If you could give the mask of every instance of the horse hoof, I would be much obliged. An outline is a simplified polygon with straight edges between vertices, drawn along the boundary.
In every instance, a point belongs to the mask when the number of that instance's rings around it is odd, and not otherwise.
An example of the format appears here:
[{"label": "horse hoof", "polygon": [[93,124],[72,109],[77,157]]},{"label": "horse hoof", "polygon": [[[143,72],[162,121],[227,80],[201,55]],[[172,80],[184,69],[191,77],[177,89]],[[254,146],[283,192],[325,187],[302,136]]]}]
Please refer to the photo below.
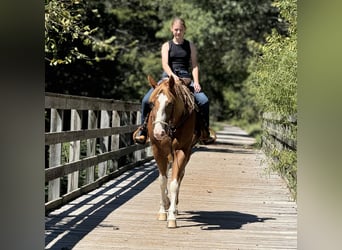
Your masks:
[{"label": "horse hoof", "polygon": [[166,221],[167,219],[167,213],[159,213],[158,216],[158,220],[161,221]]},{"label": "horse hoof", "polygon": [[177,227],[176,220],[169,220],[168,223],[168,228],[176,228]]}]

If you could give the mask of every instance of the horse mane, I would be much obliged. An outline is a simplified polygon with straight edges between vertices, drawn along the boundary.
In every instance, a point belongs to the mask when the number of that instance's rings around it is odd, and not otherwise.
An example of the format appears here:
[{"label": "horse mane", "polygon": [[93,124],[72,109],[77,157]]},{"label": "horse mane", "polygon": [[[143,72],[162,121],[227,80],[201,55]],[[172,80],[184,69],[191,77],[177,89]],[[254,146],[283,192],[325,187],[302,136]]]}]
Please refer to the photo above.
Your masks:
[{"label": "horse mane", "polygon": [[197,108],[194,97],[193,93],[190,90],[181,80],[180,82],[176,82],[174,86],[175,93],[183,102],[188,112],[191,113]]},{"label": "horse mane", "polygon": [[178,81],[173,85],[173,89],[171,89],[175,92],[170,91],[169,86],[165,83],[168,83],[168,79],[165,79],[158,85],[153,93],[152,92],[151,99],[152,99],[161,92],[163,92],[170,98],[175,99],[179,98],[183,103],[185,108],[188,113],[192,113],[195,110],[197,110],[197,105],[196,105],[193,93],[190,90],[184,83],[183,80]]}]

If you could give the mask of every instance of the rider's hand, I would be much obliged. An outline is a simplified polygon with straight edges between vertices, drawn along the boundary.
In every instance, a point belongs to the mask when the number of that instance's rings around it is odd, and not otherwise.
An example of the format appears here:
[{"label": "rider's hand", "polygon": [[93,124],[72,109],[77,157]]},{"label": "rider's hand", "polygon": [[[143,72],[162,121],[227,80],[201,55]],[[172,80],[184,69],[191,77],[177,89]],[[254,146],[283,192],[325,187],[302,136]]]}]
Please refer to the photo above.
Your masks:
[{"label": "rider's hand", "polygon": [[201,91],[201,87],[199,83],[198,82],[194,82],[194,89],[196,93],[200,92]]},{"label": "rider's hand", "polygon": [[175,74],[172,74],[173,77],[175,81],[176,82],[180,81],[179,77]]}]

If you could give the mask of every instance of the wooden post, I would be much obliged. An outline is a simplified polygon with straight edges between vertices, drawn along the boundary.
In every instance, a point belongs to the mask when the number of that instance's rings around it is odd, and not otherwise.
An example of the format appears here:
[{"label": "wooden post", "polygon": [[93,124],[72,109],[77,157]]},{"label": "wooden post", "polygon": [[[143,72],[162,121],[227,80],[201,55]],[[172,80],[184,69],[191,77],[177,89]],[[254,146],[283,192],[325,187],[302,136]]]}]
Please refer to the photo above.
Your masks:
[{"label": "wooden post", "polygon": [[[80,140],[76,140],[78,141],[74,141],[70,142],[69,161],[70,162],[76,161],[80,159]],[[80,130],[81,128],[81,112],[74,109],[72,109],[71,112],[70,130]],[[79,172],[80,171],[76,171],[68,175],[68,186],[67,191],[68,193],[78,188]]]},{"label": "wooden post", "polygon": [[[110,119],[110,115],[108,111],[104,110],[101,110],[101,114],[100,127],[103,128],[108,128],[109,126]],[[109,137],[107,136],[100,138],[100,153],[104,153],[109,151],[108,150]],[[99,179],[107,174],[108,162],[109,161],[107,161],[99,163],[98,173]]]},{"label": "wooden post", "polygon": [[[144,155],[145,151],[146,150],[139,150],[134,152],[134,162],[140,161],[145,154]],[[141,123],[141,112],[137,111],[139,112],[136,112],[136,116],[135,123],[136,125],[140,125]],[[132,111],[132,117],[134,113]],[[133,120],[132,123],[133,125]]]},{"label": "wooden post", "polygon": [[[130,123],[130,117],[129,112],[123,110],[121,119],[122,123],[121,125],[129,125]],[[122,134],[120,137],[121,141],[123,145],[121,146],[125,147],[129,146],[131,144],[130,141],[131,140],[130,135],[126,134]],[[132,154],[130,154],[126,156],[126,158],[128,162],[132,162]]]},{"label": "wooden post", "polygon": [[[112,135],[111,148],[112,151],[117,150],[119,149],[120,137],[119,133],[114,135]],[[118,112],[118,111],[113,110],[112,115],[112,127],[119,127],[120,125],[120,116]],[[118,168],[118,162],[117,160],[113,160],[113,171],[117,170]]]},{"label": "wooden post", "polygon": [[[88,129],[96,129],[97,127],[97,122],[98,120],[96,112],[92,110],[89,110],[88,113]],[[91,138],[93,139],[87,139],[87,157],[94,156],[96,153],[96,138]],[[90,183],[94,182],[95,178],[95,174],[94,176],[95,170],[95,166],[92,166],[86,169],[86,181],[85,179],[86,184],[90,184]]]},{"label": "wooden post", "polygon": [[[50,132],[58,132],[62,131],[63,119],[63,110],[59,110],[51,108],[50,123]],[[49,167],[53,167],[61,164],[61,143],[57,143],[59,144],[54,144],[50,145],[49,152]],[[54,200],[60,197],[60,178],[56,178],[56,179],[49,181],[48,194],[48,201]]]}]

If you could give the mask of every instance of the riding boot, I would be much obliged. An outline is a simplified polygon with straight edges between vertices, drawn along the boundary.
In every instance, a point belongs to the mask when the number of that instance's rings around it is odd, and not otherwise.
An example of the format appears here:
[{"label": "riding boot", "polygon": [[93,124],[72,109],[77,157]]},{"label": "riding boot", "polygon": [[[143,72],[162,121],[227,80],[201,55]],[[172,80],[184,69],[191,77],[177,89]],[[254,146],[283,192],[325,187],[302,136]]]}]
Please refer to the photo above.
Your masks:
[{"label": "riding boot", "polygon": [[200,141],[201,143],[206,145],[214,143],[216,140],[216,138],[213,138],[210,134],[210,132],[209,127],[205,127],[202,129],[201,138],[200,136]]},{"label": "riding boot", "polygon": [[145,144],[147,139],[147,134],[148,130],[147,130],[148,114],[145,119],[143,124],[137,129],[139,130],[134,133],[134,141],[137,143],[141,144]]},{"label": "riding boot", "polygon": [[201,134],[200,141],[201,143],[206,145],[214,143],[216,140],[216,138],[212,137],[210,133],[209,122],[209,104],[205,105],[202,105],[202,107],[200,109],[199,115],[203,123],[201,125]]}]

